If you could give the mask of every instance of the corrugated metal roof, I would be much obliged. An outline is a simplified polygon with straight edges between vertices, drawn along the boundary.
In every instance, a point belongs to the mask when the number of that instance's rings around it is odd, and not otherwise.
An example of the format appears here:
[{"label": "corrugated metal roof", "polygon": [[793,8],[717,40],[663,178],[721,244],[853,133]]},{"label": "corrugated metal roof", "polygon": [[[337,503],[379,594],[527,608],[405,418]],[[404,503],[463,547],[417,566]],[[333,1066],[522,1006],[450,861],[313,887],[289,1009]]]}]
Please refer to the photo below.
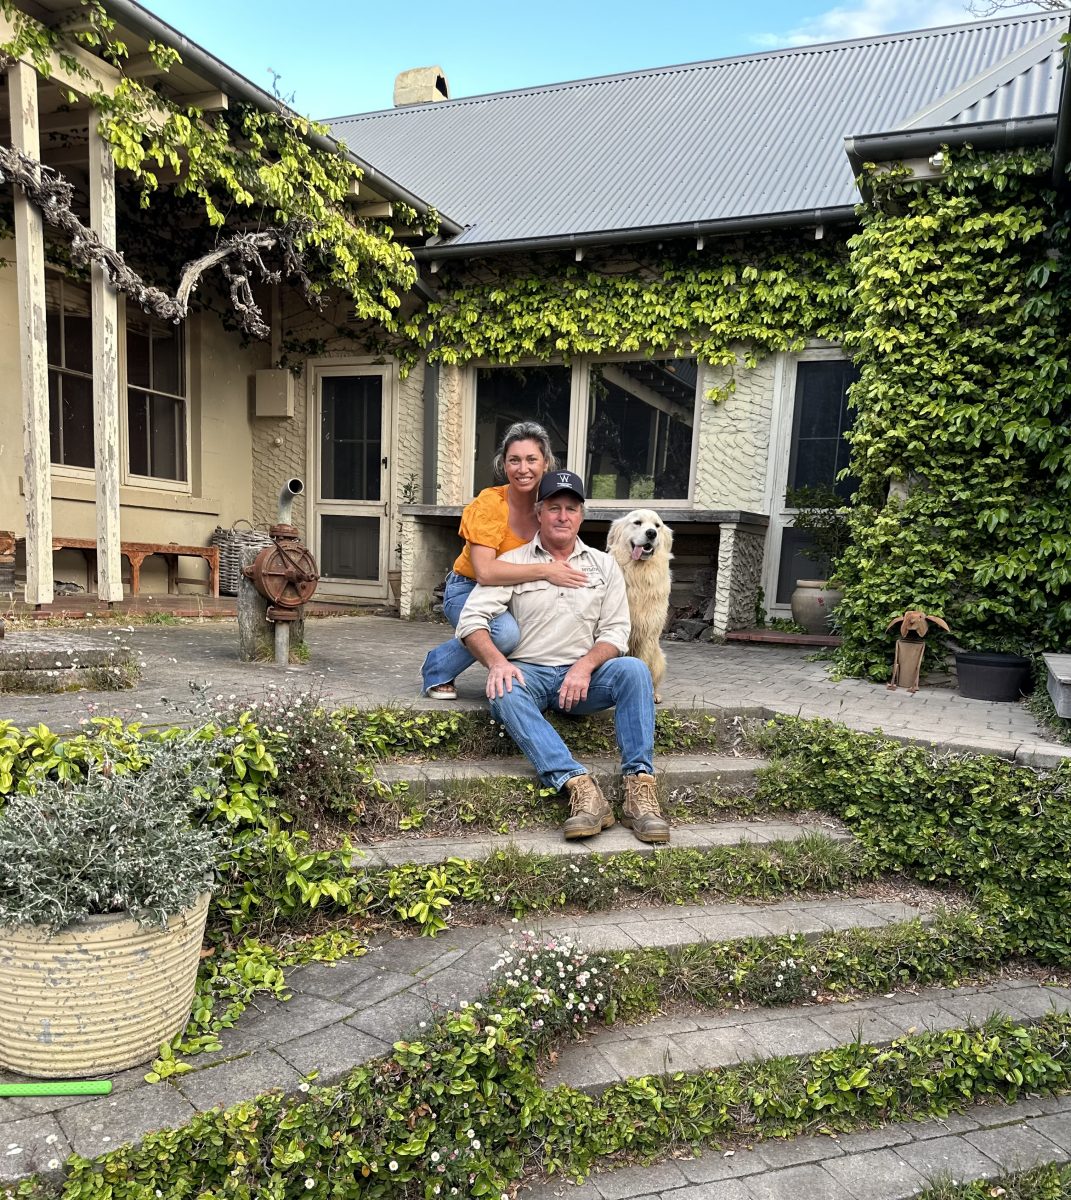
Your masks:
[{"label": "corrugated metal roof", "polygon": [[332,133],[469,227],[454,242],[473,244],[731,219],[854,205],[858,198],[842,141],[847,135],[891,131],[955,95],[954,111],[929,124],[951,124],[1056,113],[1060,81],[1055,38],[1067,28],[1067,14],[1033,15],[649,70],[334,119]]}]

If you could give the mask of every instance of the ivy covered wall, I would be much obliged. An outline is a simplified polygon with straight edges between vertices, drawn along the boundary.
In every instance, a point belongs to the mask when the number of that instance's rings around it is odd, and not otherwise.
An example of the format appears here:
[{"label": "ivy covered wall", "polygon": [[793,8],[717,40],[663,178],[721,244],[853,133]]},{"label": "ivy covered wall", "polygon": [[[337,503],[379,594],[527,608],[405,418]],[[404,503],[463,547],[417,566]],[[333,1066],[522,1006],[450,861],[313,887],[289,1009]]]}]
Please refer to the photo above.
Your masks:
[{"label": "ivy covered wall", "polygon": [[591,253],[580,265],[567,256],[471,264],[440,275],[442,302],[408,325],[407,334],[446,363],[501,362],[644,350],[694,355],[716,367],[731,368],[710,401],[732,407],[736,380],[768,354],[799,350],[812,337],[842,342],[862,371],[854,392],[853,472],[861,481],[853,512],[855,543],[836,571],[847,592],[841,611],[842,669],[877,678],[887,676],[892,644],[884,629],[893,613],[917,606],[946,617],[960,642],[973,648],[1068,646],[1071,632],[1071,379],[1067,373],[1071,288],[1064,266],[1068,214],[1049,184],[1051,157],[1041,150],[987,156],[967,150],[947,154],[942,178],[922,183],[900,169],[872,174],[855,236],[814,239],[813,230],[721,240],[702,250],[673,250]]},{"label": "ivy covered wall", "polygon": [[889,650],[886,620],[909,605],[945,616],[958,642],[971,649],[1054,649],[1071,645],[1071,282],[1067,274],[1068,200],[1057,198],[1050,185],[1051,159],[1044,151],[987,156],[967,151],[948,156],[941,180],[919,185],[901,171],[872,177],[873,197],[851,246],[852,306],[844,343],[862,372],[854,390],[853,470],[861,481],[853,513],[854,544],[837,569],[847,592],[838,616],[845,641],[839,662],[851,674],[886,675]]}]

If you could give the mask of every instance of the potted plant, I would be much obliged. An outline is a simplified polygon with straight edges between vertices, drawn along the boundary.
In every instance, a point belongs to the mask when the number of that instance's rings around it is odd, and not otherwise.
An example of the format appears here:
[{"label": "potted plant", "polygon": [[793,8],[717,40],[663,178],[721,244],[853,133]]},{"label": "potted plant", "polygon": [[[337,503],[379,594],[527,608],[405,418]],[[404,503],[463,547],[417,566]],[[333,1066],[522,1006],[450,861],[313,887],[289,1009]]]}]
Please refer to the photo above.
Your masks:
[{"label": "potted plant", "polygon": [[1006,636],[986,637],[970,638],[970,648],[954,644],[953,651],[959,692],[963,697],[1000,702],[1015,702],[1032,691],[1032,661],[1023,639]]},{"label": "potted plant", "polygon": [[821,574],[820,578],[798,580],[790,601],[793,620],[812,634],[829,633],[829,619],[843,594],[830,583],[829,574],[832,565],[846,549],[850,540],[848,516],[844,501],[831,487],[806,487],[790,491],[786,496],[786,507],[796,509],[792,527],[810,534],[810,547],[808,554]]},{"label": "potted plant", "polygon": [[39,780],[33,791],[7,797],[0,819],[0,1067],[39,1078],[76,1077],[113,1073],[152,1059],[160,1045],[180,1031],[189,1017],[210,895],[209,884],[221,850],[217,835],[198,820],[218,781],[213,743],[192,734],[145,745],[153,757],[136,773],[108,761],[91,767],[85,777],[67,781]]}]

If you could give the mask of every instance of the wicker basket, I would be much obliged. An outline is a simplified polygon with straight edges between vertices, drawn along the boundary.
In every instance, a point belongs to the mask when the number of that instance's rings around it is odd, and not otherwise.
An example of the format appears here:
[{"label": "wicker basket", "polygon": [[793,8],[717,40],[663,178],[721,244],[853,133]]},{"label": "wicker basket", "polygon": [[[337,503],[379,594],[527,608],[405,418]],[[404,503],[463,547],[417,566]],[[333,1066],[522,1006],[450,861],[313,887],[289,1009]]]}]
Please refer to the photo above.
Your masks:
[{"label": "wicker basket", "polygon": [[[210,540],[211,545],[218,546],[220,551],[219,572],[219,589],[221,594],[237,596],[241,565],[241,550],[246,547],[261,548],[272,544],[272,540],[264,531],[256,529],[249,520],[239,519],[228,530],[217,525]],[[243,529],[240,525],[249,527]]]}]

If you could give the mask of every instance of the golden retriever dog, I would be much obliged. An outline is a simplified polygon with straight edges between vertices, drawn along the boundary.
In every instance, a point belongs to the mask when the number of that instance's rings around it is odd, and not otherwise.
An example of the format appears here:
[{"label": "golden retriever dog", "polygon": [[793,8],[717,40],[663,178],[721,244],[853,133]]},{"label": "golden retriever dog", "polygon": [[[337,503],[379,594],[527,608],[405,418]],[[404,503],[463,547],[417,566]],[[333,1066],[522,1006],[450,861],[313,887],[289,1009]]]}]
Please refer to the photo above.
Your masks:
[{"label": "golden retriever dog", "polygon": [[636,509],[613,521],[607,537],[607,551],[621,567],[625,581],[631,621],[629,653],[645,662],[652,675],[656,702],[661,702],[660,686],[665,674],[666,661],[659,644],[668,613],[671,580],[670,565],[673,534],[656,512],[648,509]]}]

